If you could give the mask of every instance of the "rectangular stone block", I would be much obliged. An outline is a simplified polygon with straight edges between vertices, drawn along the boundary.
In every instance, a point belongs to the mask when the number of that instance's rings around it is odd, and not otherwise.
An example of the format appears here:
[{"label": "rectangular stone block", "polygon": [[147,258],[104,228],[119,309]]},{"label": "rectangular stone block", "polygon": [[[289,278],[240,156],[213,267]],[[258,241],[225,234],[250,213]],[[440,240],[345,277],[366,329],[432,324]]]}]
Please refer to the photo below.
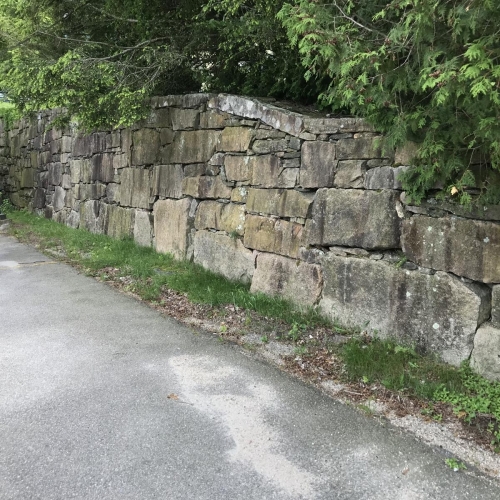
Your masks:
[{"label": "rectangular stone block", "polygon": [[410,219],[405,220],[403,226],[403,250],[410,260],[424,267],[452,272],[457,275],[486,283],[500,283],[500,224],[452,217],[448,218],[437,218],[421,216],[415,216]]},{"label": "rectangular stone block", "polygon": [[152,219],[152,214],[149,212],[140,210],[136,210],[135,212],[133,232],[134,241],[141,246],[150,247],[152,243],[152,233],[153,227],[151,219]]},{"label": "rectangular stone block", "polygon": [[381,158],[387,156],[382,153],[382,137],[373,137],[369,136],[367,137],[362,137],[350,139],[343,139],[338,141],[337,146],[337,158],[343,160]]},{"label": "rectangular stone block", "polygon": [[153,170],[152,193],[153,196],[159,196],[163,198],[181,198],[183,194],[182,190],[184,177],[183,166],[179,164],[177,165],[161,165],[155,166]]},{"label": "rectangular stone block", "polygon": [[191,200],[186,198],[179,200],[160,200],[155,203],[153,209],[155,241],[155,247],[158,252],[171,254],[177,259],[181,260],[190,258],[192,253],[191,242],[191,230],[193,226],[193,222],[190,216]]},{"label": "rectangular stone block", "polygon": [[345,160],[338,162],[337,170],[334,181],[334,186],[340,188],[351,188],[358,189],[364,187],[364,179],[366,171],[366,168],[363,161],[355,160]]},{"label": "rectangular stone block", "polygon": [[402,190],[402,185],[399,176],[410,167],[403,166],[395,168],[388,166],[381,167],[378,167],[368,170],[365,177],[364,184],[365,189],[389,189]]},{"label": "rectangular stone block", "polygon": [[400,248],[400,222],[396,209],[398,201],[397,193],[392,191],[373,191],[330,189],[319,189],[312,206],[311,216],[306,223],[307,236],[306,240],[309,245],[330,246],[336,245],[371,249],[383,249]]},{"label": "rectangular stone block", "polygon": [[224,165],[225,169],[226,177],[228,181],[236,182],[249,183],[252,177],[252,173],[253,165],[250,164],[250,159],[253,157],[245,156],[232,156],[226,155],[224,159]]},{"label": "rectangular stone block", "polygon": [[319,141],[317,142],[312,141],[303,143],[301,151],[301,164],[299,180],[299,184],[305,188],[309,188],[332,187],[337,166],[336,149],[336,145],[332,143]]},{"label": "rectangular stone block", "polygon": [[160,135],[156,130],[150,129],[141,129],[143,130],[138,130],[133,133],[132,160],[132,165],[147,165],[155,163],[158,159],[160,148]]},{"label": "rectangular stone block", "polygon": [[226,185],[219,176],[200,176],[198,177],[186,177],[183,181],[183,194],[194,198],[209,199],[227,199],[231,198],[232,188]]},{"label": "rectangular stone block", "polygon": [[148,209],[150,208],[151,186],[151,171],[145,169],[133,168],[127,168],[122,170],[121,176],[120,195],[120,205],[131,207]]},{"label": "rectangular stone block", "polygon": [[101,232],[110,236],[110,237],[118,239],[126,237],[132,237],[133,235],[135,210],[123,208],[116,205],[112,205],[101,203],[99,221]]},{"label": "rectangular stone block", "polygon": [[251,292],[258,293],[258,292],[280,297],[299,305],[308,306],[312,306],[317,303],[321,295],[323,280],[320,266],[303,262],[288,258],[270,254],[263,253],[258,255],[257,260],[257,267],[254,274],[251,287]]},{"label": "rectangular stone block", "polygon": [[204,231],[197,231],[194,237],[194,262],[213,272],[220,274],[233,281],[248,283],[250,282],[254,273],[255,263],[255,258],[252,251],[246,249],[238,238],[232,238],[223,234]]},{"label": "rectangular stone block", "polygon": [[220,203],[216,201],[203,201],[198,206],[195,219],[195,228],[199,230],[206,229],[214,229],[230,233],[242,235],[243,233],[245,221],[245,206],[229,203]]},{"label": "rectangular stone block", "polygon": [[299,224],[282,220],[252,215],[247,215],[245,224],[244,243],[245,247],[261,251],[273,253],[296,258],[303,240],[303,226]]},{"label": "rectangular stone block", "polygon": [[171,119],[171,126],[174,131],[179,130],[195,129],[199,124],[200,112],[195,109],[185,109],[174,108],[170,109]]},{"label": "rectangular stone block", "polygon": [[471,358],[471,368],[477,373],[493,381],[500,381],[500,329],[496,328],[490,323],[484,323],[477,331],[474,340],[474,347]]},{"label": "rectangular stone block", "polygon": [[254,129],[247,127],[226,127],[222,132],[217,148],[218,151],[233,152],[245,152],[248,150],[254,134]]},{"label": "rectangular stone block", "polygon": [[328,254],[323,260],[322,265],[324,280],[323,297],[319,305],[323,313],[347,327],[361,327],[382,337],[394,337],[423,351],[437,353],[446,362],[457,365],[470,356],[476,329],[489,315],[490,297],[487,287],[467,285],[454,277],[442,272],[432,275],[401,269],[388,263],[367,259],[343,257]]},{"label": "rectangular stone block", "polygon": [[176,133],[172,144],[167,146],[165,163],[170,164],[187,164],[208,162],[213,155],[215,151],[221,132],[217,130],[197,130],[195,131],[184,131]]},{"label": "rectangular stone block", "polygon": [[62,180],[62,175],[63,171],[62,164],[60,163],[53,163],[48,165],[48,181],[49,185],[57,186],[61,184]]},{"label": "rectangular stone block", "polygon": [[108,153],[98,154],[92,156],[91,160],[92,172],[91,179],[92,181],[111,182],[113,181],[114,174],[113,161],[113,155]]},{"label": "rectangular stone block", "polygon": [[97,225],[99,214],[99,202],[95,200],[91,200],[80,204],[80,227],[85,229],[93,233],[99,233],[98,223]]},{"label": "rectangular stone block", "polygon": [[247,207],[247,212],[261,213],[286,217],[294,217],[307,218],[314,198],[314,193],[306,193],[293,190],[277,189],[257,189],[251,188],[248,190]]}]

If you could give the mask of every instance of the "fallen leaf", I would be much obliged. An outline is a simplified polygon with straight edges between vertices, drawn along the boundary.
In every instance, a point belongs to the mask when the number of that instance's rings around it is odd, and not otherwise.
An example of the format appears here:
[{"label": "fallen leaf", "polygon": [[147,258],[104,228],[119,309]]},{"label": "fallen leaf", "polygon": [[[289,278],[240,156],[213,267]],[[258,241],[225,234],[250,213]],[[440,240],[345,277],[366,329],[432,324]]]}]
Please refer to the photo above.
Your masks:
[{"label": "fallen leaf", "polygon": [[450,189],[452,190],[450,191],[452,196],[458,193],[458,189],[454,186]]},{"label": "fallen leaf", "polygon": [[406,475],[409,471],[409,467],[405,467],[402,472],[403,475]]},{"label": "fallen leaf", "polygon": [[180,400],[179,399],[178,395],[177,395],[173,393],[172,393],[167,396],[168,399],[176,400]]}]

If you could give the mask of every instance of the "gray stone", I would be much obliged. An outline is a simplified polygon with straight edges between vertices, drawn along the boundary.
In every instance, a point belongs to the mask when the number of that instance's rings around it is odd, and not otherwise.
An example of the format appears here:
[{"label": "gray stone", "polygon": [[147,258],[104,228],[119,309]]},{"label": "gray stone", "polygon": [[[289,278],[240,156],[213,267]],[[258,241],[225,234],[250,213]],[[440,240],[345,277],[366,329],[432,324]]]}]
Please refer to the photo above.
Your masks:
[{"label": "gray stone", "polygon": [[309,245],[331,246],[335,245],[348,246],[369,249],[388,249],[400,247],[400,221],[396,210],[397,196],[395,192],[389,191],[376,192],[372,191],[332,189],[319,189],[312,206],[311,218],[306,221],[306,240]]},{"label": "gray stone", "polygon": [[53,208],[55,212],[62,210],[65,206],[66,191],[61,187],[56,185],[55,189],[53,201]]},{"label": "gray stone", "polygon": [[307,188],[329,187],[333,186],[334,177],[337,165],[336,154],[336,148],[335,144],[324,142],[306,142],[302,145],[301,160],[301,165],[299,183],[302,187]]},{"label": "gray stone", "polygon": [[102,154],[98,154],[94,155],[91,159],[91,165],[92,171],[91,180],[95,181],[97,180],[105,183],[113,181],[114,173],[113,163],[113,159],[114,155],[109,153]]},{"label": "gray stone", "polygon": [[214,97],[214,94],[202,93],[198,93],[194,94],[176,95],[157,97],[152,99],[152,106],[156,108],[176,107],[187,108],[196,108],[205,103],[210,99]]},{"label": "gray stone", "polygon": [[334,181],[334,186],[340,188],[363,188],[364,184],[364,179],[366,168],[363,161],[355,160],[344,160],[338,162],[337,170]]},{"label": "gray stone", "polygon": [[199,125],[201,129],[221,129],[225,128],[226,120],[231,116],[226,113],[222,113],[215,110],[208,110],[208,111],[201,113]]},{"label": "gray stone", "polygon": [[500,381],[500,329],[496,328],[490,323],[484,323],[477,331],[474,340],[474,347],[471,358],[471,368],[477,373],[493,381]]},{"label": "gray stone", "polygon": [[195,221],[195,228],[199,230],[204,229],[215,229],[229,233],[242,235],[244,231],[245,219],[245,206],[228,203],[220,203],[216,201],[203,201],[198,206]]},{"label": "gray stone", "polygon": [[102,233],[106,234],[113,238],[119,239],[125,237],[133,237],[134,220],[135,210],[123,208],[116,205],[112,205],[101,203],[100,208],[99,221],[99,225]]},{"label": "gray stone", "polygon": [[500,283],[500,225],[494,223],[455,218],[444,218],[440,219],[422,216],[415,216],[403,222],[403,249],[409,260],[425,267],[452,272],[457,275],[462,276],[486,283]]},{"label": "gray stone", "polygon": [[368,123],[364,120],[359,118],[341,117],[343,118],[304,118],[304,127],[307,132],[314,134],[329,134],[361,132],[374,132],[373,126]]},{"label": "gray stone", "polygon": [[75,229],[79,228],[80,222],[80,213],[73,210],[72,209],[67,217],[66,222],[67,226]]},{"label": "gray stone", "polygon": [[95,183],[91,184],[81,184],[80,187],[77,198],[84,200],[97,200],[105,196],[106,190],[106,185],[99,183]]},{"label": "gray stone", "polygon": [[180,166],[183,167],[183,177],[196,177],[204,175],[207,173],[207,165],[204,163],[197,163],[199,164],[195,164]]},{"label": "gray stone", "polygon": [[153,170],[152,193],[153,196],[159,196],[165,198],[182,198],[182,185],[184,177],[183,167],[179,164],[175,165],[161,165],[155,166]]},{"label": "gray stone", "polygon": [[110,183],[106,185],[106,190],[105,195],[109,203],[119,203],[120,199],[120,185],[115,183]]},{"label": "gray stone", "polygon": [[[81,172],[82,164],[84,160],[71,160],[70,163],[70,177],[71,183],[76,184],[80,183],[81,177]],[[90,182],[90,178],[89,181],[87,182]]]},{"label": "gray stone", "polygon": [[160,135],[156,130],[150,129],[144,129],[133,132],[132,159],[132,165],[144,165],[156,163],[159,153],[160,147]]},{"label": "gray stone", "polygon": [[416,156],[418,152],[419,146],[418,144],[410,141],[403,146],[396,149],[394,161],[395,165],[400,165],[407,166],[411,165],[413,160]]},{"label": "gray stone", "polygon": [[261,213],[286,217],[296,217],[307,218],[314,198],[314,193],[305,193],[293,190],[275,189],[255,189],[251,188],[248,192],[247,207],[247,212]]},{"label": "gray stone", "polygon": [[257,140],[253,143],[252,150],[257,154],[266,154],[286,151],[288,147],[288,141],[284,139],[280,139],[276,140]]},{"label": "gray stone", "polygon": [[231,198],[232,188],[226,185],[219,176],[201,176],[199,177],[186,177],[183,181],[183,194],[195,198],[226,199]]},{"label": "gray stone", "polygon": [[54,186],[58,186],[61,184],[62,180],[62,175],[63,171],[62,164],[60,163],[53,163],[48,166],[48,182],[49,184]]},{"label": "gray stone", "polygon": [[249,183],[252,177],[253,164],[249,163],[252,157],[248,156],[232,156],[226,155],[224,160],[224,164],[227,181],[244,182]]},{"label": "gray stone", "polygon": [[255,120],[259,120],[265,124],[294,136],[298,136],[304,131],[304,121],[302,115],[284,110],[271,105],[262,103],[256,100],[232,95],[221,94],[212,98],[208,103],[208,107],[232,114],[238,116]]},{"label": "gray stone", "polygon": [[337,141],[337,159],[363,159],[382,158],[388,156],[382,152],[382,137],[361,137],[354,139],[345,139]]},{"label": "gray stone", "polygon": [[221,135],[217,150],[227,152],[246,152],[248,149],[253,138],[254,129],[246,127],[226,127],[223,131]]},{"label": "gray stone", "polygon": [[400,174],[408,170],[409,167],[401,166],[402,167],[393,168],[389,166],[384,166],[382,167],[378,167],[368,170],[365,177],[364,186],[367,189],[379,190],[380,189],[387,189],[402,190],[402,185],[399,179]]},{"label": "gray stone", "polygon": [[250,282],[254,273],[255,263],[255,258],[252,251],[245,248],[239,239],[216,233],[205,231],[197,231],[194,237],[194,262],[213,272],[220,274],[233,281],[248,283]]},{"label": "gray stone", "polygon": [[275,255],[262,253],[257,256],[257,265],[252,282],[251,288],[251,292],[256,293],[258,292],[286,299],[296,304],[304,306],[312,306],[319,300],[322,289],[323,280],[320,266],[314,264],[310,264],[292,259]]},{"label": "gray stone", "polygon": [[500,285],[496,285],[492,287],[492,301],[491,320],[492,326],[496,328],[500,328]]},{"label": "gray stone", "polygon": [[141,246],[150,247],[152,243],[152,231],[153,229],[151,221],[151,216],[149,212],[140,210],[136,210],[135,212],[133,232],[134,241]]},{"label": "gray stone", "polygon": [[187,164],[208,162],[214,153],[221,134],[221,132],[216,130],[198,130],[194,131],[185,131],[176,133],[172,144],[167,147],[167,157],[165,163],[172,164]]},{"label": "gray stone", "polygon": [[85,229],[93,233],[98,233],[98,225],[97,225],[99,213],[99,202],[94,200],[90,201],[86,201],[80,205],[80,227]]},{"label": "gray stone", "polygon": [[122,170],[120,190],[120,204],[124,206],[147,209],[150,208],[151,184],[151,172],[148,170],[136,168],[127,168]]},{"label": "gray stone", "polygon": [[490,298],[488,288],[463,284],[459,279],[442,272],[430,275],[400,269],[388,263],[366,259],[341,257],[330,254],[323,259],[324,290],[320,306],[323,313],[347,327],[361,327],[382,337],[394,337],[423,351],[437,353],[446,362],[457,366],[471,354],[476,328],[489,316]]},{"label": "gray stone", "polygon": [[199,123],[199,118],[200,114],[198,110],[192,109],[179,109],[174,108],[170,109],[171,119],[171,126],[174,131],[179,130],[196,129]]},{"label": "gray stone", "polygon": [[288,256],[294,258],[298,256],[299,251],[303,238],[303,225],[282,220],[252,215],[247,215],[245,224],[244,243],[245,247],[261,251],[273,253]]},{"label": "gray stone", "polygon": [[191,258],[191,231],[193,222],[189,215],[191,206],[191,201],[186,198],[179,200],[160,200],[155,203],[153,208],[155,241],[155,247],[158,252],[163,253],[168,253],[180,260]]}]

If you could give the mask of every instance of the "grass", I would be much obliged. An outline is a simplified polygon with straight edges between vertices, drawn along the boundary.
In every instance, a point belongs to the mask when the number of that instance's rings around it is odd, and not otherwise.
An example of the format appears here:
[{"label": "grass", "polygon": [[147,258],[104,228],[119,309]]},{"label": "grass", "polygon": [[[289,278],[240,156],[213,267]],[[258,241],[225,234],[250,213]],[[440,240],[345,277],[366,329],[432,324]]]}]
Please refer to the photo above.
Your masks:
[{"label": "grass", "polygon": [[391,340],[363,337],[352,338],[341,349],[341,356],[345,364],[347,379],[352,380],[361,380],[364,384],[378,383],[390,390],[419,398],[428,402],[428,407],[421,412],[440,422],[443,416],[434,410],[433,403],[445,403],[451,406],[455,414],[467,424],[481,426],[491,438],[491,444],[496,452],[500,451],[500,383],[490,381],[472,372],[467,362],[458,368],[442,363],[431,356],[418,355],[413,348],[399,345]]},{"label": "grass", "polygon": [[0,101],[0,120],[3,120],[8,128],[12,125],[13,121],[19,118],[20,116],[17,110],[13,104],[6,102]]},{"label": "grass", "polygon": [[302,310],[295,307],[288,301],[258,293],[250,293],[248,285],[230,281],[199,266],[190,262],[177,261],[169,255],[156,253],[153,249],[138,246],[130,239],[116,240],[104,235],[93,234],[84,230],[76,230],[46,219],[38,217],[25,211],[9,211],[9,217],[14,223],[12,233],[22,241],[29,241],[35,237],[41,250],[48,249],[57,249],[63,252],[72,263],[79,265],[90,275],[105,275],[107,269],[118,269],[121,275],[133,278],[131,290],[145,300],[154,301],[159,299],[163,286],[186,294],[190,301],[215,306],[226,304],[231,304],[244,309],[253,310],[266,317],[282,320],[288,324],[305,324],[313,326],[329,325],[329,321],[313,309]]}]

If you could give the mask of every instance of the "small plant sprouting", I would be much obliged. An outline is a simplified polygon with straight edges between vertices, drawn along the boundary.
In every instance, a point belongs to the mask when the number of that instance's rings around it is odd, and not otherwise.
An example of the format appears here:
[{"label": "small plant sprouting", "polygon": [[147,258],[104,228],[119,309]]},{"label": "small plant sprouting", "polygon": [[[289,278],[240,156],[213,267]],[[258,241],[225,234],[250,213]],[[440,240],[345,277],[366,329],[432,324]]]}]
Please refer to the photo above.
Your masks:
[{"label": "small plant sprouting", "polygon": [[465,470],[467,469],[466,465],[462,462],[461,462],[454,458],[446,458],[445,461],[446,465],[450,468],[455,472],[457,472],[461,470]]},{"label": "small plant sprouting", "polygon": [[262,335],[264,336],[261,336],[260,340],[262,341],[260,342],[267,343],[269,342],[269,339],[267,335]]}]

